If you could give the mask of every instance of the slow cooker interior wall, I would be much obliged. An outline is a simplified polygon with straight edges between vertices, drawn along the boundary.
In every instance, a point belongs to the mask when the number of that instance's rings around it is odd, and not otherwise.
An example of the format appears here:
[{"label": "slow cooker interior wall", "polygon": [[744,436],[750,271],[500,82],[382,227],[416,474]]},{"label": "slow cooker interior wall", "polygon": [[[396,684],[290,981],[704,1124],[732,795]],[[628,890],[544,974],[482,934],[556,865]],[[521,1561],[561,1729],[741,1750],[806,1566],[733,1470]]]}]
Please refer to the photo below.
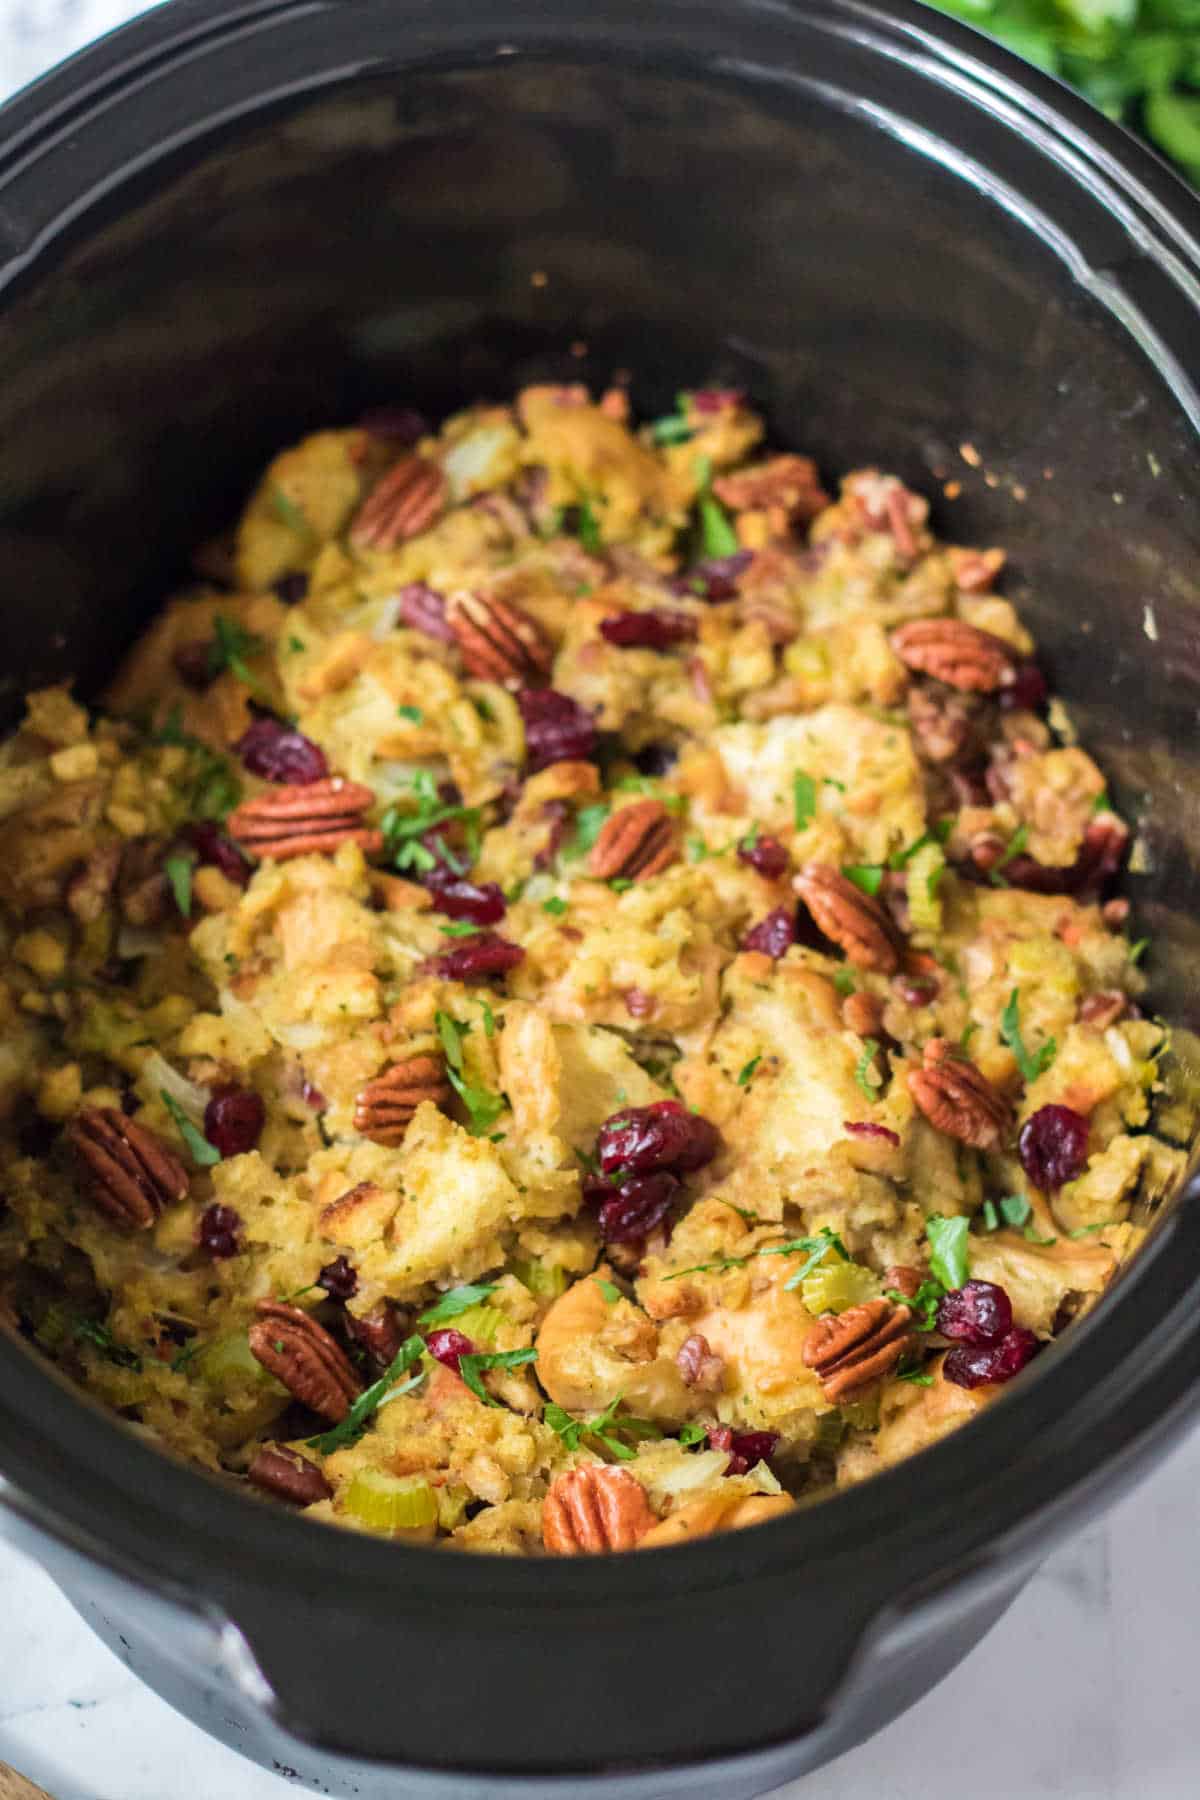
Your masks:
[{"label": "slow cooker interior wall", "polygon": [[[503,64],[348,87],[211,148],[91,228],[8,309],[0,352],[0,594],[8,649],[1,700],[10,719],[30,682],[74,672],[92,692],[198,538],[223,526],[266,455],[300,431],[384,401],[415,401],[433,412],[546,375],[602,381],[628,368],[641,407],[669,410],[675,389],[700,377],[743,384],[768,411],[776,438],[813,451],[830,473],[866,461],[894,468],[935,495],[939,523],[952,537],[1005,543],[1013,560],[1010,580],[1088,742],[1096,746],[1126,810],[1139,810],[1152,868],[1144,902],[1173,1016],[1200,1024],[1193,979],[1200,811],[1190,744],[1200,681],[1194,447],[1166,388],[1132,341],[1053,253],[967,180],[897,142],[863,116],[763,86],[758,106],[714,81],[574,65]],[[960,444],[977,445],[984,466],[963,462]],[[962,482],[960,499],[940,495],[944,478]]]}]

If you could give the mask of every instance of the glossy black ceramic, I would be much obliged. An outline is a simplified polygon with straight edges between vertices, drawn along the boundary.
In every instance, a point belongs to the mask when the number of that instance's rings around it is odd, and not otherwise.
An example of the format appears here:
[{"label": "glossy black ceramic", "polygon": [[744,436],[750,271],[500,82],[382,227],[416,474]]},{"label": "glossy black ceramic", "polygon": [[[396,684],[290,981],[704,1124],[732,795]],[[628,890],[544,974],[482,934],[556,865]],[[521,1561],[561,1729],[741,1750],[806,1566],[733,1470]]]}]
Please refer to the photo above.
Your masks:
[{"label": "glossy black ceramic", "polygon": [[[698,380],[745,385],[782,441],[815,452],[830,471],[875,460],[934,493],[950,534],[1010,547],[1013,587],[1126,812],[1138,816],[1147,872],[1130,883],[1154,942],[1153,973],[1173,1017],[1197,1024],[1195,723],[1200,693],[1196,350],[1200,207],[1164,166],[1057,86],[920,6],[833,0],[354,0],[281,4],[174,0],[57,72],[0,112],[0,590],[7,713],[28,685],[71,671],[94,688],[198,537],[220,526],[267,453],[305,428],[393,400],[437,410],[553,373],[600,382],[623,366],[650,410]],[[13,1342],[0,1342],[0,1512],[136,1669],[211,1730],[332,1795],[752,1795],[826,1759],[887,1720],[964,1654],[1059,1534],[1106,1503],[1170,1439],[1195,1403],[1200,1366],[1200,1219],[1186,1198],[1106,1303],[967,1432],[831,1504],[695,1548],[575,1564],[481,1560],[324,1533],[159,1457],[89,1407]]]}]

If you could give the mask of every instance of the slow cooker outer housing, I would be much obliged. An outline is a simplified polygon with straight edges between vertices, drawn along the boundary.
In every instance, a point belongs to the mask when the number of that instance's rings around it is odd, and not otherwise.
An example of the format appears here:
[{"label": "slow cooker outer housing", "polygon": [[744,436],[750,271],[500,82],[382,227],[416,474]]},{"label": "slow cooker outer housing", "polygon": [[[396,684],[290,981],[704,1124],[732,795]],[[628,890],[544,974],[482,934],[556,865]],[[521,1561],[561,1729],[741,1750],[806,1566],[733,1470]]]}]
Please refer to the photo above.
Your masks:
[{"label": "slow cooker outer housing", "polygon": [[[934,492],[952,476],[964,492],[938,509],[950,534],[1010,546],[1017,596],[1123,807],[1138,817],[1149,873],[1130,887],[1153,934],[1162,1005],[1194,1026],[1198,813],[1193,741],[1199,691],[1195,352],[1200,206],[1147,152],[1062,90],[916,5],[683,0],[226,5],[174,0],[39,83],[0,114],[0,587],[10,716],[27,686],[74,671],[94,689],[198,537],[225,524],[238,493],[280,441],[384,399],[446,407],[541,376],[593,380],[629,368],[640,407],[669,409],[676,389],[701,377],[747,386],[779,440],[813,450],[831,472],[871,459]],[[1107,1501],[1193,1409],[1200,1367],[1198,1211],[1187,1195],[1104,1305],[967,1432],[825,1507],[686,1550],[583,1563],[521,1563],[404,1549],[316,1529],[164,1459],[120,1431],[10,1340],[0,1341],[0,1499],[76,1596],[92,1582],[121,1617],[134,1663],[177,1697],[224,1679],[237,1702],[365,1765],[476,1772],[491,1793],[501,1776],[625,1774],[621,1792],[703,1791],[692,1777],[636,1772],[759,1752],[709,1790],[729,1797],[812,1765],[881,1722],[963,1653],[1060,1530]]]}]

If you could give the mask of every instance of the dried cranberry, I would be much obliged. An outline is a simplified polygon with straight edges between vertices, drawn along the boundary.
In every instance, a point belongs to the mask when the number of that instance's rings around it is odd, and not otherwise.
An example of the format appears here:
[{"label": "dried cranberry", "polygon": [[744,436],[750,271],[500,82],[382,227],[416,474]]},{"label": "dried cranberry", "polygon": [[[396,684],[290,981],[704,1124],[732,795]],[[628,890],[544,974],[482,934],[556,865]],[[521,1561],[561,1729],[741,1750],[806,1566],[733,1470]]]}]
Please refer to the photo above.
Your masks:
[{"label": "dried cranberry", "polygon": [[357,1291],[358,1281],[356,1270],[345,1256],[341,1255],[332,1262],[322,1267],[315,1283],[333,1298],[345,1301],[353,1297]]},{"label": "dried cranberry", "polygon": [[646,1175],[633,1175],[615,1188],[608,1182],[592,1180],[588,1183],[585,1196],[592,1204],[598,1201],[598,1223],[602,1238],[609,1243],[628,1243],[643,1240],[662,1220],[682,1188],[677,1176],[665,1170]]},{"label": "dried cranberry", "polygon": [[226,1260],[238,1254],[240,1246],[241,1217],[234,1209],[221,1205],[211,1205],[204,1211],[199,1222],[197,1241],[200,1249],[214,1260]]},{"label": "dried cranberry", "polygon": [[795,909],[782,907],[773,910],[747,932],[740,947],[745,951],[758,952],[777,960],[785,955],[788,949],[797,941]]},{"label": "dried cranberry", "polygon": [[552,689],[533,690],[523,689],[516,695],[525,730],[528,774],[532,774],[556,763],[566,761],[586,761],[594,755],[597,742],[597,731],[594,717],[569,696]]},{"label": "dried cranberry", "polygon": [[731,1458],[725,1473],[730,1476],[743,1474],[760,1461],[766,1462],[774,1452],[780,1435],[771,1431],[736,1432],[729,1426],[709,1426],[707,1430],[710,1447],[726,1453]]},{"label": "dried cranberry", "polygon": [[747,550],[735,552],[723,557],[706,559],[695,564],[685,572],[671,580],[671,590],[681,596],[695,596],[708,603],[730,602],[739,596],[738,580],[753,560],[753,553]]},{"label": "dried cranberry", "polygon": [[1051,1193],[1082,1175],[1088,1160],[1089,1122],[1085,1116],[1067,1106],[1052,1104],[1040,1108],[1029,1117],[1021,1129],[1018,1140],[1018,1153],[1023,1168],[1031,1183],[1042,1192]]},{"label": "dried cranberry", "polygon": [[425,1340],[427,1350],[438,1361],[458,1373],[462,1356],[476,1354],[474,1343],[461,1332],[452,1328],[440,1328],[428,1333]]},{"label": "dried cranberry", "polygon": [[860,1137],[884,1140],[893,1147],[899,1147],[901,1139],[897,1133],[889,1128],[870,1122],[861,1122],[845,1120],[842,1128],[849,1134]]},{"label": "dried cranberry", "polygon": [[523,960],[525,952],[522,948],[490,932],[484,932],[464,942],[437,959],[437,971],[443,978],[467,981],[483,979],[506,972]]},{"label": "dried cranberry", "polygon": [[947,1353],[942,1367],[945,1381],[967,1388],[1008,1381],[1027,1365],[1039,1348],[1039,1342],[1034,1333],[1026,1328],[1013,1327],[998,1343],[978,1346],[959,1344]]},{"label": "dried cranberry", "polygon": [[995,1344],[1007,1334],[1012,1326],[1012,1306],[1004,1288],[985,1280],[970,1280],[961,1287],[945,1294],[938,1305],[936,1322],[938,1331],[944,1336],[974,1346]]},{"label": "dried cranberry", "polygon": [[398,594],[400,620],[406,626],[444,643],[455,643],[454,633],[447,620],[445,600],[441,594],[423,583],[417,582],[402,587]]},{"label": "dried cranberry", "polygon": [[427,422],[421,413],[412,408],[400,406],[381,406],[369,410],[360,417],[359,426],[373,437],[395,443],[409,449],[427,434]]},{"label": "dried cranberry", "polygon": [[303,1082],[301,1090],[301,1097],[305,1104],[315,1111],[324,1112],[329,1104],[324,1093],[306,1078]]},{"label": "dried cranberry", "polygon": [[229,880],[242,887],[248,884],[252,871],[250,864],[235,844],[211,821],[197,821],[187,826],[182,835],[196,854],[200,864],[217,867]]},{"label": "dried cranberry", "polygon": [[261,1096],[253,1090],[231,1086],[214,1094],[206,1106],[203,1123],[204,1137],[226,1158],[250,1152],[257,1146],[265,1121],[265,1108]]},{"label": "dried cranberry", "polygon": [[265,780],[288,785],[307,785],[326,778],[330,771],[323,751],[307,737],[279,720],[269,716],[257,717],[234,747],[247,771]]},{"label": "dried cranberry", "polygon": [[676,644],[694,641],[698,635],[698,624],[695,618],[686,613],[664,609],[649,609],[641,611],[628,611],[612,615],[601,621],[600,630],[606,641],[618,647],[643,647],[662,651]]},{"label": "dried cranberry", "polygon": [[1018,666],[1013,682],[1000,690],[998,698],[1002,709],[1010,710],[1037,711],[1044,705],[1048,696],[1048,683],[1035,662],[1028,660]]},{"label": "dried cranberry", "polygon": [[597,1155],[601,1171],[606,1175],[615,1173],[645,1175],[665,1168],[685,1173],[705,1165],[716,1155],[720,1141],[716,1128],[702,1116],[688,1112],[680,1101],[668,1099],[637,1108],[627,1108],[611,1116],[600,1129],[597,1141]]},{"label": "dried cranberry", "polygon": [[778,879],[784,875],[790,866],[790,857],[786,848],[777,838],[759,835],[752,842],[748,839],[739,843],[737,850],[738,860],[753,868],[761,875],[768,879]]},{"label": "dried cranberry", "polygon": [[451,880],[431,879],[428,884],[434,897],[433,903],[436,910],[455,920],[466,920],[482,926],[496,924],[506,913],[506,902],[503,892],[497,883],[476,884],[464,878],[456,878]]},{"label": "dried cranberry", "polygon": [[282,604],[289,606],[297,605],[306,598],[309,585],[309,576],[301,571],[293,571],[282,576],[274,584],[274,592]]},{"label": "dried cranberry", "polygon": [[205,690],[214,679],[214,670],[211,655],[212,646],[210,641],[194,641],[177,646],[172,655],[172,664],[180,679],[190,688],[197,691]]},{"label": "dried cranberry", "polygon": [[635,766],[642,775],[654,778],[660,777],[668,773],[678,760],[678,750],[674,745],[660,742],[653,742],[636,753],[633,759]]}]

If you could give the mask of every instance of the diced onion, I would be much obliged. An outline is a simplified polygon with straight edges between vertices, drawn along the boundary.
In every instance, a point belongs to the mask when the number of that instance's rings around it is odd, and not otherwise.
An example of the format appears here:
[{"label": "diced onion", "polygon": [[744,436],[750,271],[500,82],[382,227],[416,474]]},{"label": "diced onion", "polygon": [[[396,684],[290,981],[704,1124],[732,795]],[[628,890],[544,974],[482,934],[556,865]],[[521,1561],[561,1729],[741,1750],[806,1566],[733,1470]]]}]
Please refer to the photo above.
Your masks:
[{"label": "diced onion", "polygon": [[191,1081],[176,1070],[157,1051],[151,1050],[143,1066],[143,1073],[154,1092],[161,1090],[167,1092],[193,1122],[198,1124],[202,1121],[206,1107],[212,1096],[211,1089]]}]

